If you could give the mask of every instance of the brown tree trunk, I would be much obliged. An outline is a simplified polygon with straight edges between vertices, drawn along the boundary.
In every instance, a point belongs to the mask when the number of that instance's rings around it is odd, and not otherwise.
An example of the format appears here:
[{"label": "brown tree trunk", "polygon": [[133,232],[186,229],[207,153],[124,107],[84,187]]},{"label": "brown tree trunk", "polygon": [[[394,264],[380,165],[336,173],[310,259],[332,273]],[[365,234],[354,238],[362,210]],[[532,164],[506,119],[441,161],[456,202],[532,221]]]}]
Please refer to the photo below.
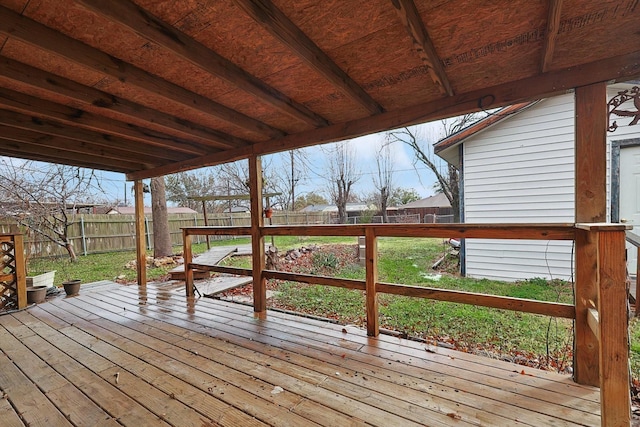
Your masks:
[{"label": "brown tree trunk", "polygon": [[64,247],[68,253],[70,260],[72,263],[77,261],[77,257],[74,250],[73,246],[71,243],[67,242],[68,243],[65,243]]},{"label": "brown tree trunk", "polygon": [[154,258],[169,256],[173,254],[169,227],[167,209],[164,177],[151,178],[152,217],[153,221],[154,253]]}]

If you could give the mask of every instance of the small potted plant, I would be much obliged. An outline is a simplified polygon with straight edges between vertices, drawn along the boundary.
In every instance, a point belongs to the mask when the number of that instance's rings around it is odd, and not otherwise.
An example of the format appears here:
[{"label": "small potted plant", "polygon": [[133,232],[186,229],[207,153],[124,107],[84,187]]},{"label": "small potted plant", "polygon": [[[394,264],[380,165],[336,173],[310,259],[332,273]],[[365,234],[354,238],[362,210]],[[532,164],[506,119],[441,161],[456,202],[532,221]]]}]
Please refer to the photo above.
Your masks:
[{"label": "small potted plant", "polygon": [[78,279],[73,279],[71,280],[67,280],[62,283],[66,294],[68,296],[77,295],[79,292],[82,280]]}]

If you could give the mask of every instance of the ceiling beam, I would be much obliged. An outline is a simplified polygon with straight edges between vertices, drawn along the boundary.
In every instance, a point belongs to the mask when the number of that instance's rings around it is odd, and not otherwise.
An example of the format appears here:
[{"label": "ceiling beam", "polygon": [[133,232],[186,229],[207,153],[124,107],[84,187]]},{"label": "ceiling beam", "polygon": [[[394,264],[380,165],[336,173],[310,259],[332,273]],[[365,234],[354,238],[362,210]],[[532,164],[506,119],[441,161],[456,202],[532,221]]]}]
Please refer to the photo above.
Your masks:
[{"label": "ceiling beam", "polygon": [[[130,121],[130,116],[148,123],[153,127],[162,129],[162,131],[181,139],[190,140],[216,148],[232,148],[249,145],[249,141],[208,128],[178,117],[158,111],[99,90],[50,73],[0,55],[0,76],[32,87],[50,92],[57,95],[62,95],[81,104],[115,112],[122,117],[120,121]],[[126,124],[127,127],[137,128],[137,126]],[[150,131],[151,135],[155,131]]]},{"label": "ceiling beam", "polygon": [[257,22],[263,26],[266,30],[290,49],[312,68],[350,98],[363,107],[371,114],[379,114],[385,110],[323,51],[281,11],[269,0],[235,0],[235,3]]},{"label": "ceiling beam", "polygon": [[65,152],[79,154],[89,158],[97,157],[103,159],[112,166],[120,164],[131,167],[136,165],[148,168],[162,164],[162,162],[150,157],[143,158],[142,156],[132,157],[136,159],[144,159],[144,161],[133,161],[131,156],[128,155],[120,150],[91,144],[66,138],[36,132],[19,128],[12,127],[0,124],[0,138],[13,141],[26,143]]},{"label": "ceiling beam", "polygon": [[413,0],[390,0],[393,6],[411,38],[416,51],[424,64],[428,67],[428,71],[431,78],[441,93],[450,96],[454,95],[453,89],[444,69],[442,62],[437,53],[431,39],[421,18]]},{"label": "ceiling beam", "polygon": [[160,164],[168,161],[185,160],[194,156],[173,151],[168,147],[157,147],[139,143],[129,139],[79,128],[64,126],[59,122],[45,118],[41,118],[12,111],[0,110],[0,125],[26,130],[43,134],[77,141],[77,145],[90,145],[97,150],[106,149],[111,150],[115,149],[123,151],[123,158],[127,159],[140,157],[153,159]]},{"label": "ceiling beam", "polygon": [[549,71],[553,58],[557,36],[559,31],[561,18],[561,13],[563,0],[549,0],[548,18],[544,42],[541,68],[543,73]]},{"label": "ceiling beam", "polygon": [[[18,113],[39,117],[41,122],[51,119],[59,124],[51,127],[53,132],[67,132],[79,135],[93,135],[97,138],[109,137],[113,139],[128,140],[127,144],[145,145],[151,152],[160,151],[166,153],[167,159],[174,155],[179,157],[184,153],[195,155],[203,155],[217,150],[206,150],[197,144],[147,129],[141,128],[130,124],[104,118],[82,110],[66,106],[0,87],[0,108]],[[61,127],[60,122],[73,127]]]},{"label": "ceiling beam", "polygon": [[328,126],[328,121],[319,115],[270,86],[233,63],[177,29],[164,22],[130,1],[79,0],[85,7],[102,16],[128,28],[144,38],[167,49],[193,64],[251,94],[290,116],[316,127]]},{"label": "ceiling beam", "polygon": [[[3,155],[12,156],[9,153],[21,152],[25,154],[49,157],[47,158],[55,159],[54,163],[65,164],[74,164],[83,167],[91,168],[93,164],[102,166],[96,166],[96,168],[102,169],[126,171],[129,170],[138,170],[152,167],[154,163],[135,162],[122,159],[114,159],[110,157],[102,157],[97,153],[88,153],[80,152],[76,149],[71,149],[71,144],[66,144],[64,139],[56,137],[50,137],[19,129],[13,129],[10,131],[1,133],[0,138]],[[6,155],[4,149],[7,149]]]},{"label": "ceiling beam", "polygon": [[147,178],[238,160],[253,155],[264,155],[319,144],[338,141],[396,128],[424,123],[460,115],[543,98],[564,93],[576,87],[604,81],[617,80],[622,81],[640,77],[640,50],[628,54],[564,69],[549,72],[532,77],[510,82],[484,89],[456,95],[390,112],[337,124],[323,128],[294,134],[275,140],[257,143],[250,147],[230,150],[145,171],[132,172],[126,175],[128,180]]},{"label": "ceiling beam", "polygon": [[179,103],[187,107],[212,116],[244,129],[273,138],[284,136],[285,132],[268,125],[182,87],[149,73],[144,70],[67,36],[26,17],[20,15],[4,7],[0,7],[0,34],[19,40],[35,47],[65,58],[75,63],[114,78],[127,85],[133,86],[155,95],[159,95],[172,102]]}]

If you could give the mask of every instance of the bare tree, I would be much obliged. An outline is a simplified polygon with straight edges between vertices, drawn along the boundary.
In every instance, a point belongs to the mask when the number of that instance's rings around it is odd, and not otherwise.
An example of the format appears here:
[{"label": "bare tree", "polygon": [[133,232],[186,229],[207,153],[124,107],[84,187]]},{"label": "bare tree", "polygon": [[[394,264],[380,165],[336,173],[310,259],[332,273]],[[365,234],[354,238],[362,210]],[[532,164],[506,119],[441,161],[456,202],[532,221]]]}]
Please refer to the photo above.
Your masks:
[{"label": "bare tree", "polygon": [[305,150],[298,149],[284,152],[278,155],[279,159],[278,165],[282,165],[277,170],[269,165],[264,168],[266,191],[272,193],[279,193],[271,199],[272,204],[286,210],[295,210],[295,206],[296,194],[299,186],[303,184],[307,178],[308,162]]},{"label": "bare tree", "polygon": [[[245,160],[221,165],[219,175],[220,182],[227,195],[241,195],[246,197],[250,193],[248,164]],[[263,163],[263,193],[281,193],[281,189],[277,186],[281,181],[275,172],[269,160]],[[246,198],[243,202],[240,198],[237,200],[228,200],[228,207],[237,206],[249,207]],[[270,202],[271,207],[276,204],[282,206],[283,201],[279,196],[275,196]]]},{"label": "bare tree", "polygon": [[355,155],[348,141],[336,143],[334,148],[329,152],[328,165],[328,176],[325,178],[328,182],[328,190],[333,203],[337,205],[339,223],[347,223],[347,216],[346,205],[350,199],[353,186],[359,179],[361,175],[355,164]]},{"label": "bare tree", "polygon": [[173,255],[172,246],[169,227],[164,177],[155,177],[151,179],[150,187],[151,191],[152,207],[154,250],[154,258],[158,258]]},{"label": "bare tree", "polygon": [[[202,212],[202,202],[191,199],[189,197],[200,196],[212,196],[218,194],[226,194],[226,189],[218,187],[219,180],[211,169],[203,169],[196,172],[183,172],[171,175],[165,177],[167,200],[178,203],[181,206],[188,207],[197,211]],[[215,211],[219,204],[214,201],[206,201],[206,208],[208,212]]]},{"label": "bare tree", "polygon": [[416,157],[415,161],[424,164],[432,171],[436,178],[436,189],[447,197],[452,207],[454,218],[454,222],[460,222],[460,212],[459,173],[456,167],[445,162],[434,155],[433,150],[433,144],[443,137],[447,137],[463,129],[484,116],[477,114],[469,114],[450,120],[445,120],[441,122],[442,129],[440,133],[435,133],[427,136],[416,127],[408,128],[407,127],[388,132],[389,140],[392,142],[398,141],[407,145],[413,150]]},{"label": "bare tree", "polygon": [[[387,209],[390,198],[394,190],[394,185],[393,181],[394,169],[391,154],[391,144],[388,140],[378,151],[376,158],[377,174],[373,176],[374,185],[377,191],[377,206],[381,209],[382,221],[384,223],[389,223]],[[385,137],[388,139],[388,135]]]},{"label": "bare tree", "polygon": [[0,190],[1,194],[0,215],[13,218],[19,226],[25,227],[46,240],[65,249],[71,261],[75,262],[77,258],[72,242],[69,237],[69,228],[74,221],[77,205],[90,203],[94,200],[92,194],[103,193],[92,170],[60,165],[15,161],[4,158],[0,164]]}]

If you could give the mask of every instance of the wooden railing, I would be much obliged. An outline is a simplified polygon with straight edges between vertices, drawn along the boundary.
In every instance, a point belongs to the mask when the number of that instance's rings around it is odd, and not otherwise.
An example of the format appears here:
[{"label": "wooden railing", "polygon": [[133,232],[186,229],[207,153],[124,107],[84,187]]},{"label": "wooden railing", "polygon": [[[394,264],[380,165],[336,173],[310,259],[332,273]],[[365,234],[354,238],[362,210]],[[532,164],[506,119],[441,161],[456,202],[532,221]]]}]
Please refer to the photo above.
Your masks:
[{"label": "wooden railing", "polygon": [[[189,227],[183,229],[186,287],[187,296],[194,296],[193,270],[198,269],[250,276],[254,277],[254,309],[261,314],[264,310],[265,279],[275,279],[361,290],[365,292],[367,334],[374,337],[379,334],[377,293],[384,293],[431,299],[574,319],[574,378],[578,383],[600,386],[603,425],[622,425],[618,422],[630,416],[627,325],[624,250],[626,225],[620,224],[374,224],[358,225],[288,226],[252,227]],[[377,243],[378,237],[412,237],[550,240],[569,240],[575,242],[576,279],[575,288],[575,305],[416,286],[379,282]],[[203,265],[193,261],[191,247],[194,235],[257,235],[261,241],[267,236],[365,236],[365,281],[252,268],[246,269],[232,267]],[[263,265],[262,254],[254,255],[253,265]]]},{"label": "wooden railing", "polygon": [[18,309],[26,307],[27,303],[26,286],[26,272],[24,256],[23,237],[21,234],[2,234],[0,237],[0,309]]}]

